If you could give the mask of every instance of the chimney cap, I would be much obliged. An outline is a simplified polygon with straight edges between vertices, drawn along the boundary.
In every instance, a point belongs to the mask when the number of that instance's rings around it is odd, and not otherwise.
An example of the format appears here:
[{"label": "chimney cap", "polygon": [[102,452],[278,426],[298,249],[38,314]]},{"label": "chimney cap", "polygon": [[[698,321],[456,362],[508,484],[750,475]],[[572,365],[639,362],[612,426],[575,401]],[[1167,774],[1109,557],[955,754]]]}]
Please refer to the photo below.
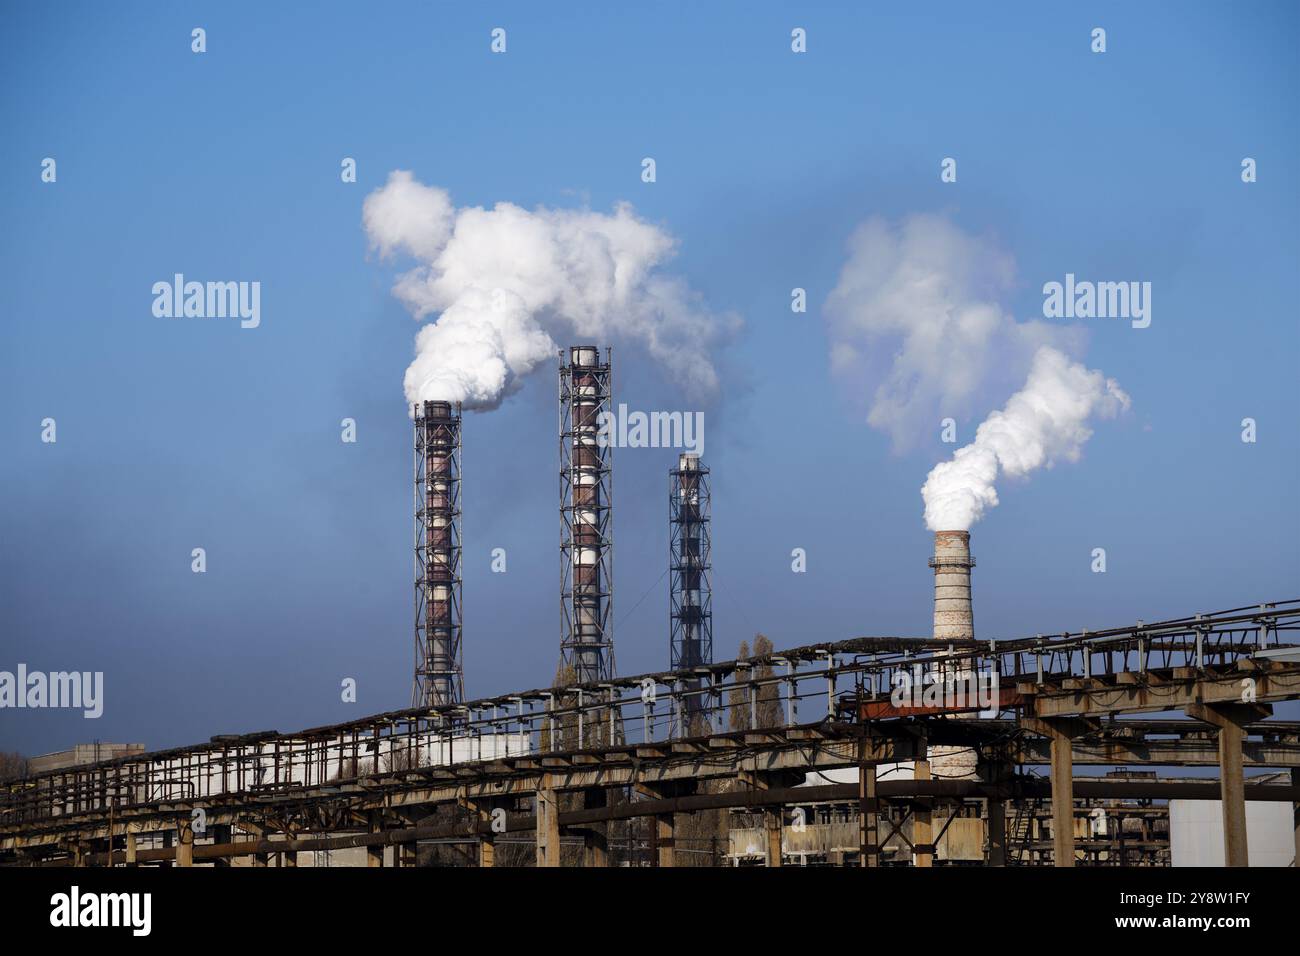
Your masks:
[{"label": "chimney cap", "polygon": [[453,404],[449,401],[438,400],[424,400],[418,407],[425,419],[448,420],[452,417]]},{"label": "chimney cap", "polygon": [[599,346],[583,345],[585,346],[569,346],[570,364],[580,366],[595,366],[599,364]]}]

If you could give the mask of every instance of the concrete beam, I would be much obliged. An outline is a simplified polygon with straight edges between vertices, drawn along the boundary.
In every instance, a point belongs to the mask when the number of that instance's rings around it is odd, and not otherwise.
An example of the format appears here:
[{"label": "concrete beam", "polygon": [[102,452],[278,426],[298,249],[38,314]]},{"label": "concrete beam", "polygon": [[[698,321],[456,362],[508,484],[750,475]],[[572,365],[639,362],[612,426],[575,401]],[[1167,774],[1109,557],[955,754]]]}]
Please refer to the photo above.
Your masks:
[{"label": "concrete beam", "polygon": [[[1133,764],[1155,767],[1211,767],[1219,765],[1217,743],[1211,734],[1204,739],[1108,739],[1072,741],[1072,764],[1077,765],[1105,766]],[[1275,768],[1300,768],[1300,746],[1288,743],[1253,740],[1243,740],[1243,760],[1246,767]],[[1050,763],[1049,741],[1027,736],[1011,745],[1016,763],[1045,765]]]},{"label": "concrete beam", "polygon": [[1178,668],[1167,680],[1150,675],[1148,680],[1135,683],[1118,682],[1098,687],[1051,687],[1028,684],[1018,685],[1018,689],[1029,688],[1033,695],[1025,699],[1035,717],[1090,716],[1098,717],[1125,714],[1186,710],[1189,706],[1200,704],[1236,704],[1241,702],[1244,679],[1252,681],[1254,699],[1262,704],[1300,697],[1300,666],[1275,663],[1259,670],[1252,668],[1224,674],[1197,672],[1193,676],[1178,673],[1189,669]]}]

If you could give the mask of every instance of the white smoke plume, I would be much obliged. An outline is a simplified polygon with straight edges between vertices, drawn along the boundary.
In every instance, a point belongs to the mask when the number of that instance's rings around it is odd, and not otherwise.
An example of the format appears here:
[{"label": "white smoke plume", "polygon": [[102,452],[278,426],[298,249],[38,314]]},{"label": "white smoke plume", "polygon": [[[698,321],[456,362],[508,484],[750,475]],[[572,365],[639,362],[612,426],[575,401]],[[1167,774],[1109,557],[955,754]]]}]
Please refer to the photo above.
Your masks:
[{"label": "white smoke plume", "polygon": [[1040,321],[1019,322],[998,303],[1011,289],[1016,274],[1012,258],[987,240],[967,234],[941,216],[925,214],[907,217],[896,226],[875,217],[858,226],[849,242],[849,256],[826,306],[832,372],[853,390],[871,392],[867,422],[888,434],[896,451],[909,450],[934,432],[942,418],[964,419],[1021,384],[1035,353],[1042,344],[1073,351],[1081,344],[1080,332]]},{"label": "white smoke plume", "polygon": [[493,409],[540,364],[556,357],[556,335],[592,342],[629,341],[643,347],[692,398],[707,398],[717,390],[718,380],[709,352],[719,338],[740,324],[734,316],[708,313],[684,281],[657,271],[675,252],[675,240],[662,229],[637,217],[628,203],[617,204],[611,214],[539,207],[530,211],[503,201],[490,209],[455,206],[446,190],[418,182],[410,172],[398,170],[364,200],[363,224],[373,249],[383,258],[400,252],[417,260],[417,267],[399,277],[393,291],[417,320],[437,313],[439,317],[416,334],[416,356],[405,375],[404,388],[408,404],[426,400],[460,401],[472,409]]},{"label": "white smoke plume", "polygon": [[975,440],[932,470],[923,488],[926,521],[931,530],[966,530],[998,501],[995,483],[1000,473],[1020,477],[1061,460],[1076,460],[1091,433],[1090,420],[1116,416],[1130,401],[1115,381],[1070,359],[1082,348],[1084,332],[1036,320],[1019,322],[999,303],[1014,289],[1015,269],[1012,258],[987,239],[968,235],[942,216],[921,214],[904,218],[897,226],[875,217],[858,226],[849,242],[849,256],[826,306],[833,372],[856,388],[871,391],[867,423],[889,434],[895,451],[904,450],[935,434],[943,418],[963,419],[1019,387],[1001,410],[993,412],[977,429]]},{"label": "white smoke plume", "polygon": [[1089,423],[1093,418],[1113,418],[1130,406],[1130,399],[1115,380],[1073,361],[1055,348],[1043,347],[1036,352],[1025,386],[1012,396],[1001,410],[995,411],[978,427],[975,440],[932,469],[922,489],[926,523],[930,530],[966,530],[999,502],[995,486],[999,472],[1021,478],[1043,466],[1050,468],[1059,460],[1077,461],[1082,447],[1092,433]]}]

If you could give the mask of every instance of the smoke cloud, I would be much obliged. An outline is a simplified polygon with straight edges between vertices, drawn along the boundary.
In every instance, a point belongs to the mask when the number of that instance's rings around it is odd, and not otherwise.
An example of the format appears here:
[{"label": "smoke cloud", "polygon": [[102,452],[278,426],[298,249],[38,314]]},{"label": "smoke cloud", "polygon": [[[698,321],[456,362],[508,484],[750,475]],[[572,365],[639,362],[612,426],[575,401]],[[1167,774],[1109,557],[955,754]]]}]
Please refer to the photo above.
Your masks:
[{"label": "smoke cloud", "polygon": [[969,235],[942,216],[918,213],[895,225],[875,217],[858,226],[849,242],[849,256],[825,309],[831,346],[831,371],[853,387],[871,393],[867,422],[890,435],[895,451],[904,451],[936,433],[943,418],[962,419],[1015,392],[977,428],[975,440],[932,469],[922,489],[926,523],[931,530],[966,530],[998,501],[995,484],[1000,474],[1023,477],[1038,469],[1079,458],[1094,419],[1115,417],[1131,403],[1116,382],[1070,358],[1083,349],[1084,331],[1035,320],[1019,323],[1000,303],[1015,287],[1015,261],[988,239]]},{"label": "smoke cloud", "polygon": [[692,398],[706,399],[716,392],[719,381],[709,353],[720,337],[740,325],[735,316],[710,314],[683,280],[658,271],[674,255],[676,240],[662,229],[637,217],[629,203],[618,203],[611,213],[539,207],[530,211],[503,201],[490,209],[455,206],[446,190],[418,182],[410,172],[398,170],[364,200],[363,224],[373,250],[383,257],[401,254],[414,258],[418,266],[398,277],[392,292],[417,319],[438,315],[416,335],[416,356],[404,377],[407,403],[429,400],[459,401],[472,409],[492,409],[521,386],[523,377],[557,354],[556,335],[593,341],[628,341],[643,347]]},{"label": "smoke cloud", "polygon": [[1041,347],[1035,355],[1025,386],[1012,396],[1001,410],[995,411],[978,427],[975,440],[932,469],[922,489],[926,524],[932,530],[966,530],[999,501],[994,483],[1000,472],[1020,478],[1042,467],[1051,468],[1058,460],[1077,461],[1083,445],[1092,434],[1089,422],[1095,418],[1113,418],[1130,406],[1130,399],[1115,381],[1070,359],[1056,348]]},{"label": "smoke cloud", "polygon": [[859,225],[848,242],[849,256],[826,306],[832,373],[855,391],[871,393],[866,422],[889,435],[895,451],[908,451],[933,434],[942,418],[964,419],[1022,384],[1037,349],[1048,344],[1072,353],[1083,343],[1079,332],[1039,320],[1019,323],[998,302],[1011,291],[1016,272],[1012,258],[987,240],[967,234],[940,215],[920,214],[907,217],[896,226],[876,217]]}]

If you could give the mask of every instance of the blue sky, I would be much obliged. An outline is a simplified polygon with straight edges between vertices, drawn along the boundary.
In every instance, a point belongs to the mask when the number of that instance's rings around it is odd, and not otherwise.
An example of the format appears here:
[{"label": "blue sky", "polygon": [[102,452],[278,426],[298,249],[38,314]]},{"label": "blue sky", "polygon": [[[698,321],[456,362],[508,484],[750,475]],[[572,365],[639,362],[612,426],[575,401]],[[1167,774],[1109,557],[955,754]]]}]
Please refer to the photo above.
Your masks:
[{"label": "blue sky", "polygon": [[[6,280],[0,287],[0,668],[104,670],[105,716],[90,724],[67,712],[5,713],[0,748],[39,753],[94,738],[169,746],[228,732],[311,726],[406,705],[412,660],[410,433],[400,386],[418,326],[388,291],[398,270],[368,253],[360,205],[397,168],[469,204],[609,208],[622,199],[680,241],[670,272],[687,280],[713,310],[739,313],[745,329],[715,356],[725,388],[706,412],[708,461],[714,472],[715,655],[723,659],[760,629],[781,646],[864,635],[927,634],[932,586],[919,489],[930,467],[951,451],[937,436],[902,455],[864,421],[865,395],[831,379],[821,307],[844,265],[846,238],[866,217],[938,212],[1014,257],[1017,284],[1001,305],[1021,320],[1041,316],[1041,284],[1067,274],[1153,282],[1152,327],[1087,320],[1086,363],[1120,380],[1134,404],[1128,417],[1099,425],[1081,460],[1002,488],[1002,503],[974,528],[976,629],[983,638],[1098,627],[1293,597],[1300,577],[1295,282],[1299,260],[1294,4],[939,5],[920,14],[860,4],[469,5],[7,4],[0,33],[0,209]],[[465,689],[475,697],[549,683],[559,647],[555,380],[547,367],[497,411],[465,420]],[[668,655],[666,477],[673,451],[626,449],[616,453],[616,645],[620,673],[663,669]],[[154,318],[150,287],[173,275],[262,282],[262,326]],[[617,398],[641,409],[685,407],[662,370],[631,347],[618,349]],[[793,286],[809,290],[808,314],[789,311]],[[939,161],[958,158],[958,183],[940,183]],[[342,678],[358,679],[357,705],[339,701]],[[341,418],[357,419],[357,444],[339,442]],[[489,573],[494,547],[507,548],[508,574]],[[791,548],[807,549],[808,573],[790,573]],[[507,29],[508,53],[491,54],[489,31]],[[357,158],[358,183],[340,182],[342,157]],[[1092,548],[1107,548],[1107,574],[1090,573]],[[794,26],[808,30],[808,53],[790,53]],[[1089,51],[1092,27],[1107,29],[1107,53]],[[208,573],[190,572],[192,548],[207,549]],[[1240,161],[1257,159],[1259,182],[1241,183]],[[208,52],[190,52],[192,27],[206,28]],[[57,419],[58,443],[39,441],[44,417]],[[57,183],[40,182],[42,158],[57,159]],[[1240,441],[1242,418],[1258,420],[1258,442]],[[656,158],[657,183],[640,181],[642,157]]]}]

